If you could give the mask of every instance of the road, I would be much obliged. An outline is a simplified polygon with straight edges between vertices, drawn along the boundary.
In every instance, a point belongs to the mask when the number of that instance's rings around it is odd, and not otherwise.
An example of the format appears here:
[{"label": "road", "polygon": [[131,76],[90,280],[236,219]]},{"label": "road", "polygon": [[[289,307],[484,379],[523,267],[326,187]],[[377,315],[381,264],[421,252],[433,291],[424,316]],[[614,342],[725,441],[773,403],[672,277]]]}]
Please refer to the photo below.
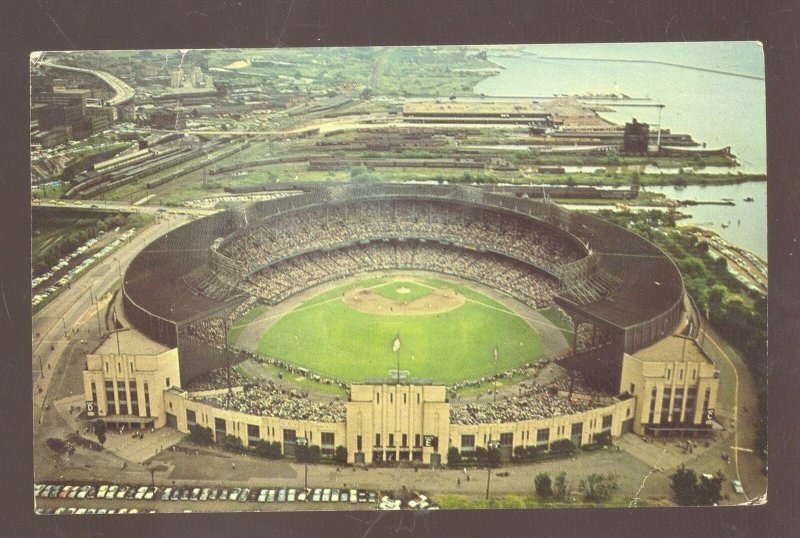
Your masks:
[{"label": "road", "polygon": [[189,207],[183,207],[177,208],[165,206],[145,205],[134,205],[129,203],[112,201],[98,200],[86,200],[82,201],[72,200],[61,200],[57,202],[33,202],[34,207],[66,208],[83,209],[100,209],[127,212],[138,212],[156,214],[165,212],[170,213],[178,212],[191,215],[206,216],[220,211],[217,209],[209,209]]},{"label": "road", "polygon": [[102,299],[99,310],[92,299],[103,297],[120,277],[130,262],[142,248],[169,230],[190,221],[190,217],[170,215],[162,221],[145,228],[122,245],[117,250],[95,265],[32,318],[32,359],[34,398],[34,422],[38,421],[42,407],[47,400],[49,387],[55,373],[67,366],[60,359],[65,355],[72,368],[75,354],[75,340],[82,336],[74,330],[104,307]]},{"label": "road", "polygon": [[37,65],[58,69],[89,74],[93,75],[98,78],[109,87],[116,95],[104,103],[108,106],[115,106],[127,103],[133,100],[135,90],[123,81],[107,72],[67,66],[45,61],[37,63]]}]

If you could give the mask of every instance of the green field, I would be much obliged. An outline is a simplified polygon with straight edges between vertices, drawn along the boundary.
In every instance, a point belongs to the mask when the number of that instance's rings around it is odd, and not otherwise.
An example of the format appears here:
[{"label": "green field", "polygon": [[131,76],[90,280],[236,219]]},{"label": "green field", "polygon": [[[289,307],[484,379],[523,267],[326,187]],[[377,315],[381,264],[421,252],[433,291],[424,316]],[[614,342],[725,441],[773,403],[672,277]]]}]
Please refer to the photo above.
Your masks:
[{"label": "green field", "polygon": [[411,281],[394,281],[380,286],[374,287],[372,291],[384,297],[397,301],[410,301],[427,296],[433,291],[431,287],[426,286],[422,286]]},{"label": "green field", "polygon": [[[367,378],[387,377],[390,369],[395,369],[397,359],[392,350],[393,337],[399,333],[401,340],[400,369],[409,371],[410,376],[450,383],[490,374],[494,371],[493,352],[498,349],[498,371],[503,371],[542,357],[543,352],[538,334],[518,316],[496,301],[471,289],[441,279],[431,278],[388,279],[379,277],[366,279],[325,292],[303,303],[281,318],[264,333],[258,343],[258,353],[283,359],[322,375],[349,381],[361,381]],[[406,300],[412,296],[423,296],[436,288],[448,287],[464,295],[468,302],[452,310],[438,314],[404,315],[376,315],[359,311],[342,302],[342,293],[355,287],[372,287],[376,292],[393,299]],[[254,319],[254,314],[247,314],[234,323],[235,328]],[[402,286],[412,293],[400,294],[395,291]]]}]

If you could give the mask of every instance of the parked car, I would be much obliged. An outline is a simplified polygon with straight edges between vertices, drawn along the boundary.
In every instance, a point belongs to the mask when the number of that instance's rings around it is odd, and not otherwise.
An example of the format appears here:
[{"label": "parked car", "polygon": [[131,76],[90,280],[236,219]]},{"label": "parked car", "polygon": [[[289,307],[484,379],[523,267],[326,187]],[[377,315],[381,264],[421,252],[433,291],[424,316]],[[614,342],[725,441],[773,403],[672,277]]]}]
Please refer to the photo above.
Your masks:
[{"label": "parked car", "polygon": [[158,487],[151,487],[149,488],[148,488],[144,496],[145,501],[146,500],[152,500],[158,491]]},{"label": "parked car", "polygon": [[274,489],[269,489],[267,497],[267,502],[271,503],[275,501],[276,494],[276,490]]},{"label": "parked car", "polygon": [[199,499],[200,492],[201,492],[200,488],[193,488],[191,492],[190,500],[195,501]]},{"label": "parked car", "polygon": [[331,490],[330,501],[333,502],[339,502],[340,498],[340,490],[338,489],[333,489]]},{"label": "parked car", "polygon": [[124,499],[127,493],[130,488],[127,486],[122,485],[118,488],[116,493],[113,498],[120,499]]},{"label": "parked car", "polygon": [[105,497],[107,499],[111,499],[115,498],[115,495],[118,489],[118,485],[112,485],[108,487]]},{"label": "parked car", "polygon": [[137,492],[136,488],[132,487],[127,490],[127,491],[125,495],[125,499],[129,500],[133,500],[134,499]]},{"label": "parked car", "polygon": [[312,498],[312,502],[320,502],[322,493],[320,489],[316,487],[313,491]]},{"label": "parked car", "polygon": [[238,497],[241,492],[241,488],[234,488],[231,492],[228,498],[228,500],[234,501],[238,499]]},{"label": "parked car", "polygon": [[199,500],[204,501],[208,499],[210,493],[210,489],[208,488],[203,488],[201,492]]},{"label": "parked car", "polygon": [[228,500],[229,490],[226,488],[225,488],[221,490],[218,497],[219,500]]},{"label": "parked car", "polygon": [[58,494],[59,499],[60,498],[67,498],[67,497],[69,493],[72,488],[72,486],[68,485],[64,486]]},{"label": "parked car", "polygon": [[249,493],[247,499],[248,502],[256,502],[258,498],[260,493],[260,489],[258,488],[252,488]]},{"label": "parked car", "polygon": [[286,498],[286,488],[282,488],[278,490],[277,502],[285,502]]},{"label": "parked car", "polygon": [[257,502],[262,503],[266,502],[268,491],[267,489],[262,489],[259,494],[257,501]]},{"label": "parked car", "polygon": [[134,498],[137,500],[141,500],[143,499],[145,494],[147,493],[148,487],[144,486],[140,486],[142,487],[139,487],[135,494]]},{"label": "parked car", "polygon": [[292,488],[287,491],[287,502],[294,502],[296,497],[296,489]]},{"label": "parked car", "polygon": [[242,489],[239,495],[238,500],[240,502],[246,502],[248,497],[250,493],[250,489],[249,488],[246,488]]},{"label": "parked car", "polygon": [[186,488],[181,488],[180,500],[185,501],[189,500],[191,492],[191,488],[185,487]]},{"label": "parked car", "polygon": [[168,487],[163,490],[161,497],[161,500],[169,500],[172,493],[173,488],[169,487]]},{"label": "parked car", "polygon": [[308,491],[305,489],[298,491],[296,498],[298,502],[303,502],[307,501],[308,495]]},{"label": "parked car", "polygon": [[349,492],[346,490],[341,490],[340,493],[339,498],[340,502],[348,502],[349,498]]},{"label": "parked car", "polygon": [[331,489],[327,488],[323,489],[322,494],[321,501],[324,502],[329,502],[331,499]]},{"label": "parked car", "polygon": [[367,492],[359,489],[358,494],[358,501],[359,503],[363,503],[367,502]]},{"label": "parked car", "polygon": [[218,496],[219,492],[219,490],[215,488],[213,489],[211,489],[208,499],[211,500],[216,500]]},{"label": "parked car", "polygon": [[357,503],[359,499],[358,498],[358,493],[356,489],[351,489],[349,493],[349,499],[350,503]]}]

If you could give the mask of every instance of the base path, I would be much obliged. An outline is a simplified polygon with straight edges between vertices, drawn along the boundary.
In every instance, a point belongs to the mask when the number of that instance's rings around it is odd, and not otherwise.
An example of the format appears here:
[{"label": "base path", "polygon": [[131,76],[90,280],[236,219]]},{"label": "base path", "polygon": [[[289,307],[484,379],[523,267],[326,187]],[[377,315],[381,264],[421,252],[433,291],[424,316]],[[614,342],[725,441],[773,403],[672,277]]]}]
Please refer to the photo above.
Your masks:
[{"label": "base path", "polygon": [[[371,314],[394,315],[425,315],[441,313],[456,309],[464,304],[466,300],[464,296],[452,290],[446,289],[436,289],[426,296],[408,301],[396,301],[378,294],[367,288],[356,288],[345,293],[342,299],[345,304],[359,311]],[[398,288],[397,293],[403,293],[404,288]]]}]

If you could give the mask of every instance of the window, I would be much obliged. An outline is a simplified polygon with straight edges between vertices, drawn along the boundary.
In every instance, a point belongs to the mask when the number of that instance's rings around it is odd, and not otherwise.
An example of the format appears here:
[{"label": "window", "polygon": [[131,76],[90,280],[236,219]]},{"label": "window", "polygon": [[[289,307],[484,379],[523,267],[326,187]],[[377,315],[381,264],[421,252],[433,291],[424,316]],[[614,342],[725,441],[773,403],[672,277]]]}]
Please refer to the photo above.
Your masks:
[{"label": "window", "polygon": [[216,434],[217,434],[217,441],[221,440],[221,436],[224,436],[227,432],[227,428],[226,421],[221,418],[215,417],[214,421]]},{"label": "window", "polygon": [[357,437],[357,451],[360,452],[362,451],[362,445],[363,445],[362,441],[362,437],[363,436],[359,435]]},{"label": "window", "polygon": [[421,394],[417,393],[417,404],[420,404],[420,395]]},{"label": "window", "polygon": [[670,380],[671,376],[671,369],[667,369],[667,380]]},{"label": "window", "polygon": [[105,381],[106,398],[107,410],[107,415],[116,414],[115,396],[114,389],[114,381]]},{"label": "window", "polygon": [[696,369],[692,369],[692,380],[693,382],[696,378]]},{"label": "window", "polygon": [[260,437],[260,428],[258,425],[248,424],[247,427],[247,432],[248,442],[258,441]]},{"label": "window", "polygon": [[133,373],[134,371],[133,363],[131,363],[133,362],[129,363],[130,369],[130,373]]},{"label": "window", "polygon": [[475,449],[475,435],[469,434],[465,434],[461,436],[461,452],[473,452]]},{"label": "window", "polygon": [[571,425],[571,435],[573,436],[577,436],[582,435],[583,427],[583,423],[575,423]]},{"label": "window", "polygon": [[613,419],[613,415],[609,414],[610,415],[604,415],[602,418],[602,429],[605,430],[610,430],[612,426]]},{"label": "window", "polygon": [[296,443],[296,430],[290,429],[284,429],[283,432],[283,439],[284,443]]},{"label": "window", "polygon": [[95,409],[97,409],[97,402],[96,385],[94,381],[92,381],[91,384],[92,401],[95,405]]},{"label": "window", "polygon": [[[376,393],[376,403],[379,404],[380,404],[380,393]],[[378,444],[377,446],[379,446]]]},{"label": "window", "polygon": [[106,373],[109,373],[109,365],[107,361],[105,363],[105,369]]},{"label": "window", "polygon": [[390,404],[394,403],[393,402],[393,393],[390,393]]},{"label": "window", "polygon": [[186,412],[187,423],[189,426],[197,424],[196,423],[196,411],[187,409]]},{"label": "window", "polygon": [[375,436],[375,446],[378,447],[382,446],[381,443],[381,435],[378,433],[376,433]]},{"label": "window", "polygon": [[121,373],[121,363],[118,362],[117,364],[118,368],[118,373]]},{"label": "window", "polygon": [[420,441],[421,443],[421,435],[419,434],[415,434],[415,440],[414,445],[415,447],[419,447],[421,446]]},{"label": "window", "polygon": [[166,386],[168,389],[171,385],[170,383],[170,379],[168,376],[166,379]]},{"label": "window", "polygon": [[146,408],[146,416],[149,417],[151,416],[150,405],[149,393],[147,381],[143,384],[145,400]]},{"label": "window", "polygon": [[135,416],[139,416],[139,405],[137,388],[137,384],[135,380],[129,381],[129,383],[131,414]]},{"label": "window", "polygon": [[389,434],[388,435],[388,446],[390,447],[394,447],[394,435],[395,434],[391,433]]},{"label": "window", "polygon": [[405,392],[403,395],[403,404],[406,404],[407,402],[407,395]]},{"label": "window", "polygon": [[630,394],[634,394],[635,390],[635,384],[631,383],[630,386],[629,392]]},{"label": "window", "polygon": [[401,439],[401,447],[406,447],[408,446],[407,439],[407,434],[405,433],[403,433]]},{"label": "window", "polygon": [[334,446],[335,442],[334,432],[321,432],[321,445],[326,446]]},{"label": "window", "polygon": [[500,445],[504,447],[509,447],[513,446],[513,433],[502,433],[501,432],[499,442],[500,440]]}]

